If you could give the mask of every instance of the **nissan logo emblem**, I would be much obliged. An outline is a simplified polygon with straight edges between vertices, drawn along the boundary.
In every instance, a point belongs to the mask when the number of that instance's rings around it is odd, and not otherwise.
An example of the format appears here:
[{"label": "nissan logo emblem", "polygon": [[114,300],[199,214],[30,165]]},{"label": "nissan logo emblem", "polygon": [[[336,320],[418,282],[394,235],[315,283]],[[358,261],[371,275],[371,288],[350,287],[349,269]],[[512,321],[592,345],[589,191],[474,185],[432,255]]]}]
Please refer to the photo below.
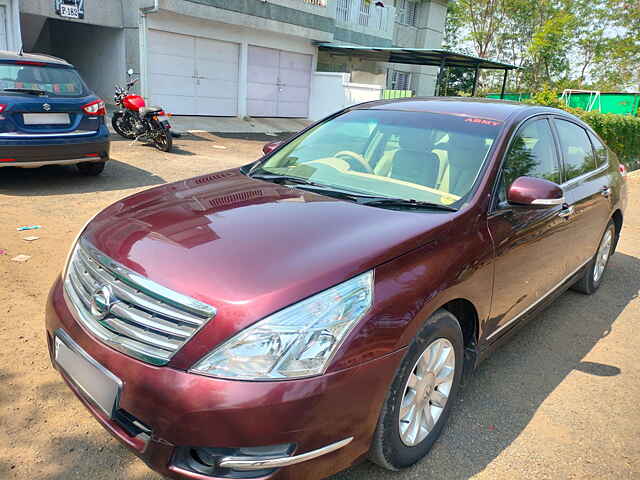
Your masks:
[{"label": "nissan logo emblem", "polygon": [[44,103],[42,106],[43,110],[48,111],[52,110],[51,109],[51,105],[47,103]]},{"label": "nissan logo emblem", "polygon": [[119,301],[114,295],[111,287],[107,285],[100,286],[93,293],[91,297],[90,306],[91,314],[99,321],[108,316],[113,305]]}]

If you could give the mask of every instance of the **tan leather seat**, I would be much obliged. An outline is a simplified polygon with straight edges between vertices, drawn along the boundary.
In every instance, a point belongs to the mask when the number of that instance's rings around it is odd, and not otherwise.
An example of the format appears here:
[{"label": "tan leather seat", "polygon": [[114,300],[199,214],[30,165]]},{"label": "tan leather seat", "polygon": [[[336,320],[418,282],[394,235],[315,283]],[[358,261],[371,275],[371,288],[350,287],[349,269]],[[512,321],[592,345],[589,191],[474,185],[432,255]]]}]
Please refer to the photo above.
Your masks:
[{"label": "tan leather seat", "polygon": [[407,132],[403,132],[398,137],[399,149],[386,153],[373,171],[378,175],[386,176],[400,180],[429,187],[435,187],[437,181],[440,168],[440,158],[431,151],[432,146],[425,136],[417,135],[412,135]]}]

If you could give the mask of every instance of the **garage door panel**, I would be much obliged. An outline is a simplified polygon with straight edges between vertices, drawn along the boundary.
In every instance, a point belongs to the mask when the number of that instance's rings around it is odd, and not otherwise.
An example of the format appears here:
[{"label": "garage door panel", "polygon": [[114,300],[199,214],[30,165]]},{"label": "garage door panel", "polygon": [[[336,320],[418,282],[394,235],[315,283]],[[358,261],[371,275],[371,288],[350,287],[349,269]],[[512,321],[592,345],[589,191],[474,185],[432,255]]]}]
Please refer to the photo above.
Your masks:
[{"label": "garage door panel", "polygon": [[285,101],[306,102],[308,99],[308,89],[306,88],[294,87],[287,85],[279,92],[279,101]]},{"label": "garage door panel", "polygon": [[279,51],[274,49],[267,48],[254,46],[249,46],[248,53],[248,61],[249,65],[264,67],[277,67],[279,64]]},{"label": "garage door panel", "polygon": [[307,102],[290,102],[282,100],[278,102],[278,107],[277,116],[282,117],[303,117],[307,116],[308,106]]},{"label": "garage door panel", "polygon": [[254,82],[265,83],[269,83],[276,84],[278,80],[278,74],[279,72],[277,68],[269,67],[265,67],[254,65],[248,65],[248,78]]},{"label": "garage door panel", "polygon": [[308,55],[289,52],[282,51],[280,55],[280,68],[292,69],[302,71],[309,71],[311,67],[311,57]]},{"label": "garage door panel", "polygon": [[220,63],[198,60],[198,76],[210,79],[218,79],[224,81],[236,83],[236,88],[237,90],[238,72],[237,68],[233,69],[228,69],[220,68]]},{"label": "garage door panel", "polygon": [[149,34],[149,61],[152,101],[164,107],[174,114],[190,115],[237,116],[237,99],[239,84],[239,45],[235,43],[208,39],[198,37],[151,30]]},{"label": "garage door panel", "polygon": [[274,100],[270,100],[248,99],[248,111],[251,116],[262,117],[273,117],[277,116],[277,103],[274,98]]},{"label": "garage door panel", "polygon": [[155,74],[166,74],[182,76],[189,78],[192,77],[195,65],[194,58],[190,58],[168,55],[154,53],[149,55],[150,73]]},{"label": "garage door panel", "polygon": [[254,83],[248,83],[248,99],[270,99],[274,101],[276,100],[278,93],[278,86],[270,84]]},{"label": "garage door panel", "polygon": [[153,98],[155,104],[162,106],[164,110],[172,114],[181,115],[191,115],[195,114],[197,105],[195,97],[191,96],[163,95],[154,95]]},{"label": "garage door panel", "polygon": [[216,116],[235,116],[237,113],[237,98],[231,98],[224,99],[220,98],[214,98],[198,97],[196,107],[196,115],[211,115],[212,110],[216,112]]},{"label": "garage door panel", "polygon": [[150,76],[151,82],[151,92],[154,99],[156,94],[163,95],[190,96],[194,96],[196,93],[195,85],[192,78],[187,78],[174,76],[170,76],[162,74],[153,74]]},{"label": "garage door panel", "polygon": [[222,81],[215,79],[201,79],[200,82],[195,89],[197,97],[205,97],[218,98],[233,99],[237,99],[237,86],[236,82]]},{"label": "garage door panel", "polygon": [[311,77],[310,72],[304,72],[296,70],[286,69],[280,69],[280,81],[286,85],[291,85],[309,88]]},{"label": "garage door panel", "polygon": [[156,30],[150,30],[148,33],[148,48],[149,52],[170,55],[193,57],[194,55],[194,48],[195,42],[194,37]]}]

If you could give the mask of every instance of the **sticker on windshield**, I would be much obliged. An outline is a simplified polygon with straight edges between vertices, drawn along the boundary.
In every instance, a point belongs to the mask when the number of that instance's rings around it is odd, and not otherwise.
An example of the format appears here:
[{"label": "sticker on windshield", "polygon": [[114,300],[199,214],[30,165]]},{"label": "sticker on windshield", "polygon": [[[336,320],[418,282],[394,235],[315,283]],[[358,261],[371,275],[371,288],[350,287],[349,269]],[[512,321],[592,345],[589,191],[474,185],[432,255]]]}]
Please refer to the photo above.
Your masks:
[{"label": "sticker on windshield", "polygon": [[470,123],[486,125],[494,126],[498,126],[502,124],[502,122],[491,120],[480,118],[466,118],[464,123]]},{"label": "sticker on windshield", "polygon": [[440,198],[440,202],[445,205],[449,205],[453,203],[457,200],[455,197],[448,195],[442,195]]}]

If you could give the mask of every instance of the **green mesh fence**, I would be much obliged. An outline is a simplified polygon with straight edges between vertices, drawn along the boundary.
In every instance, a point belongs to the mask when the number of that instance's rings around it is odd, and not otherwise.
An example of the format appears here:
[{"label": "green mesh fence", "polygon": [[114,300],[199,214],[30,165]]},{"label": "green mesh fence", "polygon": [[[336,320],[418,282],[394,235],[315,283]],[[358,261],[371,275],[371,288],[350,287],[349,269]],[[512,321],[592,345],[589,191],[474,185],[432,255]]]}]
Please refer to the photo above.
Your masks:
[{"label": "green mesh fence", "polygon": [[414,97],[414,92],[411,90],[383,90],[383,99],[391,99]]},{"label": "green mesh fence", "polygon": [[[639,116],[640,104],[640,93],[601,93],[594,103],[592,110],[604,113],[611,113],[623,115],[628,115]],[[578,108],[588,110],[590,104],[594,97],[594,94],[584,93],[572,93],[569,98],[569,107]],[[507,93],[504,97],[505,100],[522,101],[531,97],[531,93]],[[491,93],[486,96],[495,99],[500,97],[499,93]]]}]

